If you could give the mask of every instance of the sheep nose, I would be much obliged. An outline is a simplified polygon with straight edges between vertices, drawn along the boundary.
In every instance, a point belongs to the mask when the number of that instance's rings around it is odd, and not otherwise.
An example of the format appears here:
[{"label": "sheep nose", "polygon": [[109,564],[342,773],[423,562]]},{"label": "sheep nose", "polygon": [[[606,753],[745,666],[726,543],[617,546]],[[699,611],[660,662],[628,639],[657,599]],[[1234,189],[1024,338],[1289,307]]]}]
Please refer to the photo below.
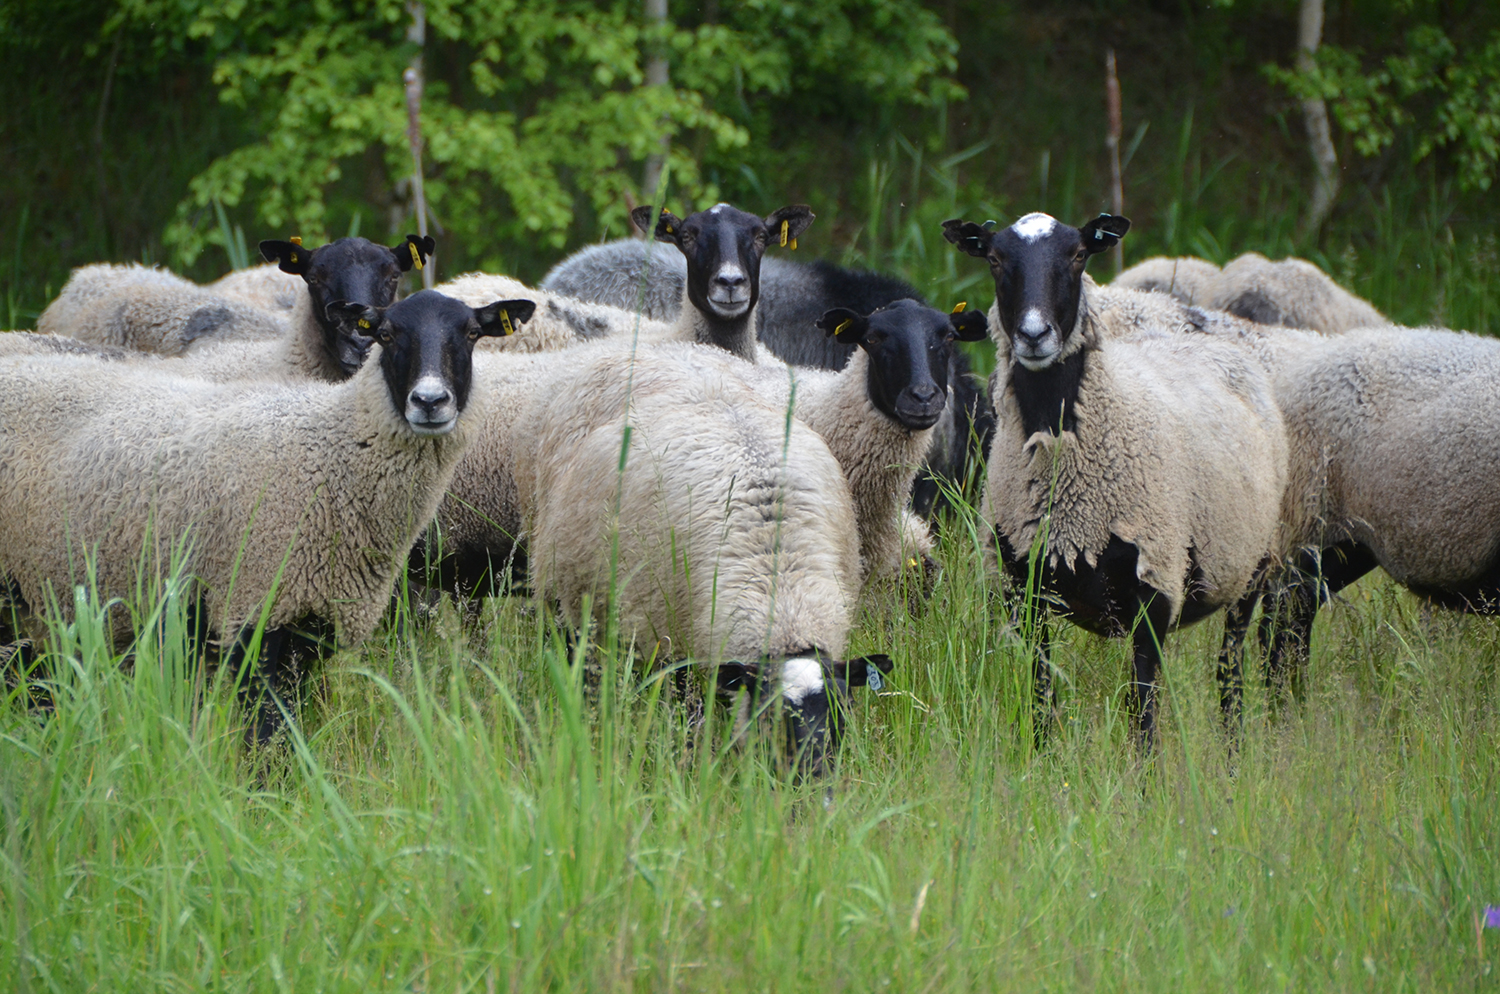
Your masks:
[{"label": "sheep nose", "polygon": [[412,390],[409,395],[409,401],[426,413],[432,413],[452,402],[452,393],[442,385],[433,383],[422,383]]},{"label": "sheep nose", "polygon": [[1053,325],[1049,322],[1039,327],[1035,325],[1024,326],[1017,330],[1018,337],[1028,344],[1034,345],[1040,342],[1053,332]]},{"label": "sheep nose", "polygon": [[747,282],[747,278],[742,272],[736,272],[724,273],[722,272],[715,277],[715,283],[727,289],[734,289],[743,285]]},{"label": "sheep nose", "polygon": [[910,393],[914,400],[923,404],[929,404],[936,398],[939,392],[935,384],[929,384],[910,387]]}]

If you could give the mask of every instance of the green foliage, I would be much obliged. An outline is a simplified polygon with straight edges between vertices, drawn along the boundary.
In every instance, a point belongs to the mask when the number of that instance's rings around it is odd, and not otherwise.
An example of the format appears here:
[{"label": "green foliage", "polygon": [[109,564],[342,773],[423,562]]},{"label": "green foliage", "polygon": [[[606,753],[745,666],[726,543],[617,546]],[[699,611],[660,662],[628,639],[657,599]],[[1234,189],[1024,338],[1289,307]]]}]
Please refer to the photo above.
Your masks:
[{"label": "green foliage", "polygon": [[[422,108],[428,202],[450,248],[456,243],[493,266],[503,258],[503,245],[531,239],[561,249],[581,206],[601,224],[623,231],[628,198],[638,191],[639,165],[669,139],[668,170],[679,198],[700,202],[718,197],[717,185],[703,176],[703,163],[731,162],[752,140],[740,109],[749,96],[817,97],[821,105],[844,106],[863,101],[929,104],[963,94],[944,74],[953,68],[955,43],[933,17],[914,3],[820,2],[732,5],[725,23],[654,30],[641,26],[638,2],[427,3],[426,86]],[[399,0],[368,3],[173,3],[132,0],[122,8],[129,18],[165,22],[165,35],[206,41],[215,56],[214,80],[222,99],[262,121],[261,139],[222,155],[193,179],[164,240],[189,264],[218,235],[204,212],[212,203],[251,204],[266,227],[324,239],[336,214],[375,198],[400,227],[411,165],[402,74],[418,49],[405,40],[408,10]],[[671,87],[644,85],[644,56],[651,46],[664,46],[672,67]],[[357,182],[358,196],[350,197],[344,182]]]},{"label": "green foliage", "polygon": [[1439,149],[1448,149],[1456,160],[1458,180],[1463,188],[1489,189],[1500,161],[1500,30],[1487,38],[1462,38],[1463,50],[1437,25],[1425,24],[1408,31],[1401,52],[1385,56],[1369,69],[1361,51],[1330,45],[1320,46],[1315,66],[1306,71],[1267,66],[1269,78],[1287,87],[1299,99],[1321,98],[1328,101],[1340,126],[1350,135],[1358,152],[1372,157],[1390,147],[1404,130],[1413,134],[1413,160],[1420,161]]}]

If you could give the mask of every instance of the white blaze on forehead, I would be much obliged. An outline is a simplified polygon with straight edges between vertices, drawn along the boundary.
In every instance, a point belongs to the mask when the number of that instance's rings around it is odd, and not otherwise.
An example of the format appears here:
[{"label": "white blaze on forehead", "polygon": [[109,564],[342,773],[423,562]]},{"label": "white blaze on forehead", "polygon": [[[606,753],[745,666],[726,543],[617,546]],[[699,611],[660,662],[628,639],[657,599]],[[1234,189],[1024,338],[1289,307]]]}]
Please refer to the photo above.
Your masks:
[{"label": "white blaze on forehead", "polygon": [[717,214],[730,205],[724,202],[721,202],[709,209],[708,213],[713,214]]},{"label": "white blaze on forehead", "polygon": [[824,690],[824,677],[822,665],[815,657],[797,657],[786,660],[783,665],[781,677],[781,692],[784,699],[790,704],[796,706],[809,696]]},{"label": "white blaze on forehead", "polygon": [[1034,241],[1049,235],[1056,227],[1058,223],[1052,216],[1039,212],[1033,212],[1021,218],[1011,226],[1011,230],[1021,239],[1028,242]]},{"label": "white blaze on forehead", "polygon": [[1047,324],[1040,310],[1034,306],[1026,310],[1020,323],[1020,330],[1029,336],[1036,337],[1044,333],[1047,329]]}]

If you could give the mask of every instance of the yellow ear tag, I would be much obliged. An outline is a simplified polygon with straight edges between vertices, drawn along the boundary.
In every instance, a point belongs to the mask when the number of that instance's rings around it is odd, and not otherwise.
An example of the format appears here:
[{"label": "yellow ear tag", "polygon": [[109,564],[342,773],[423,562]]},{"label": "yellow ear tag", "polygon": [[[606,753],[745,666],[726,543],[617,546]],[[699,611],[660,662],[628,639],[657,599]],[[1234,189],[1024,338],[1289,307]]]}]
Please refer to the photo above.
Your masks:
[{"label": "yellow ear tag", "polygon": [[359,327],[363,329],[368,329],[372,326],[368,320],[362,318],[357,321]]},{"label": "yellow ear tag", "polygon": [[302,245],[302,240],[300,236],[290,236],[289,241],[293,244],[300,246]]},{"label": "yellow ear tag", "polygon": [[664,230],[668,234],[673,234],[674,230],[671,225],[667,225]]},{"label": "yellow ear tag", "polygon": [[289,260],[292,264],[298,262],[298,256],[296,252],[291,252],[289,255]]},{"label": "yellow ear tag", "polygon": [[847,319],[834,328],[834,335],[836,336],[843,333],[844,330],[852,323],[852,319]]},{"label": "yellow ear tag", "polygon": [[502,309],[500,313],[501,323],[505,337],[514,334],[514,328],[509,317],[507,310]]},{"label": "yellow ear tag", "polygon": [[422,260],[421,255],[414,243],[408,241],[407,243],[412,259],[414,267],[418,270],[423,269],[424,264]]},{"label": "yellow ear tag", "polygon": [[909,558],[907,561],[908,568],[914,569],[918,567],[920,562],[915,558]]},{"label": "yellow ear tag", "polygon": [[966,308],[966,301],[962,301],[955,305],[955,306],[951,312],[953,314],[963,313]]},{"label": "yellow ear tag", "polygon": [[[780,246],[784,248],[788,246],[789,221],[783,220],[781,227],[780,240]],[[795,242],[792,246],[795,247]]]}]

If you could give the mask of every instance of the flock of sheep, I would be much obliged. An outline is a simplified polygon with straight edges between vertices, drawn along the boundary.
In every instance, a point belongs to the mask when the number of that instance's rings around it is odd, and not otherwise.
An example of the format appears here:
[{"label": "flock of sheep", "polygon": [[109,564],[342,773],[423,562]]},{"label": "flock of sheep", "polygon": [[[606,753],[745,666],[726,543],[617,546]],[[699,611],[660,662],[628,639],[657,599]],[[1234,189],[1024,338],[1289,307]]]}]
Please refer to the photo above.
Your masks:
[{"label": "flock of sheep", "polygon": [[[1150,259],[1103,287],[1084,274],[1089,257],[1118,243],[1130,222],[1105,214],[1076,229],[1036,213],[1007,226],[946,221],[947,240],[991,266],[997,301],[985,312],[934,309],[900,279],[763,255],[795,245],[814,218],[804,205],[759,216],[722,204],[683,218],[638,207],[634,221],[655,238],[594,245],[561,262],[536,289],[500,275],[470,274],[397,300],[402,273],[423,267],[435,244],[413,235],[391,248],[354,237],[307,249],[296,239],[260,243],[269,264],[203,286],[142,266],[81,267],[31,331],[0,334],[0,632],[11,667],[24,666],[49,614],[70,617],[78,585],[95,584],[123,649],[141,622],[128,607],[181,569],[203,646],[238,673],[253,742],[274,738],[316,658],[371,635],[402,576],[462,599],[528,589],[576,632],[612,618],[649,656],[700,663],[735,709],[738,731],[769,719],[804,773],[824,772],[836,752],[852,687],[881,687],[893,664],[884,654],[850,659],[846,641],[864,591],[897,580],[926,591],[937,573],[930,520],[975,477],[1000,576],[1017,593],[1015,618],[1037,625],[1034,679],[1039,739],[1056,718],[1047,618],[1056,613],[1100,635],[1134,638],[1133,712],[1142,746],[1151,747],[1161,643],[1172,629],[1226,610],[1219,674],[1225,722],[1238,722],[1245,628],[1262,598],[1268,681],[1297,685],[1317,607],[1374,566],[1437,603],[1489,612],[1500,594],[1500,402],[1489,382],[1500,367],[1500,342],[1447,330],[1398,328],[1305,262],[1243,256],[1221,270],[1199,259]],[[991,338],[999,355],[988,389],[975,381],[954,342]]]}]

